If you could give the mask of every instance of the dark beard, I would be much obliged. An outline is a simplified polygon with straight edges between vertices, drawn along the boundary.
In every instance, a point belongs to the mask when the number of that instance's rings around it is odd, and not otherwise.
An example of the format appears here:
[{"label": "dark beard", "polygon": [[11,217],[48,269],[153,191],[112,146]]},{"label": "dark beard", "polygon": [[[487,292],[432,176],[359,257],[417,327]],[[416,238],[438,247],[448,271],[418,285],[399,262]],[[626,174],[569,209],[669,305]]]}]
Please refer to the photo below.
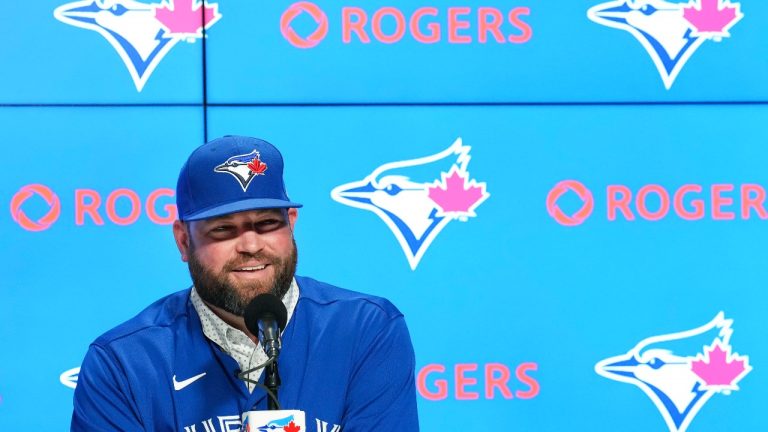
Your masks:
[{"label": "dark beard", "polygon": [[[293,279],[297,263],[297,247],[293,240],[293,248],[289,256],[284,259],[263,254],[245,255],[241,254],[240,259],[229,260],[221,272],[215,273],[205,268],[196,257],[194,245],[190,243],[188,266],[193,283],[199,295],[205,302],[238,316],[243,316],[245,308],[255,296],[265,293],[270,293],[282,299],[289,289]],[[247,298],[242,296],[235,286],[228,281],[228,272],[247,259],[254,259],[269,263],[275,270],[275,277],[266,283],[258,282],[239,284],[242,291],[249,293]]]}]

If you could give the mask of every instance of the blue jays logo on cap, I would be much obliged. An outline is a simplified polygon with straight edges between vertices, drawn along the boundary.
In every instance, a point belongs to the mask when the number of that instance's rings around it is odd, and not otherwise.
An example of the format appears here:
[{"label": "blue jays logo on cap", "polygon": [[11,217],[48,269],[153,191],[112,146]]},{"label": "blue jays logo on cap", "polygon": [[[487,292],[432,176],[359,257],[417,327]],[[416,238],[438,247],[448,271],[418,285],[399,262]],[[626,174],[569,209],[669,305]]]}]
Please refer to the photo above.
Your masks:
[{"label": "blue jays logo on cap", "polygon": [[240,184],[244,192],[247,191],[248,186],[256,176],[265,175],[264,173],[268,168],[267,164],[260,160],[260,153],[255,150],[247,154],[234,156],[228,159],[223,163],[215,167],[214,171],[220,173],[227,173],[232,175]]}]

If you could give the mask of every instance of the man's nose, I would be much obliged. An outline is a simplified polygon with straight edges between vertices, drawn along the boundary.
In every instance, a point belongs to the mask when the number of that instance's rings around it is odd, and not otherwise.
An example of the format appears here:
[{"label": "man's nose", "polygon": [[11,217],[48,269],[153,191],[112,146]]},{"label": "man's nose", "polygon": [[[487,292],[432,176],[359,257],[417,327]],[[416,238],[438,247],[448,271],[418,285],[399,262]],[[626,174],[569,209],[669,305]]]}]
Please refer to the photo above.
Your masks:
[{"label": "man's nose", "polygon": [[264,242],[260,235],[253,230],[244,230],[238,238],[237,247],[237,252],[242,253],[252,254],[260,251],[264,246]]}]

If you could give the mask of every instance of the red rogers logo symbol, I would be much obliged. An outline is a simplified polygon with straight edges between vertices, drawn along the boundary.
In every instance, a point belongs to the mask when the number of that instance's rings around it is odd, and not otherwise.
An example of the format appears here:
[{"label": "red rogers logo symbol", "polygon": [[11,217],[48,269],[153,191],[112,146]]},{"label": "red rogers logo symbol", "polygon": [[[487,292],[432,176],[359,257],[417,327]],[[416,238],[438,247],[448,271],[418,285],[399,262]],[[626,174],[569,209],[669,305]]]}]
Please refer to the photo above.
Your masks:
[{"label": "red rogers logo symbol", "polygon": [[[549,193],[547,197],[547,209],[549,213],[558,223],[568,226],[574,226],[582,224],[592,213],[594,206],[594,199],[592,193],[580,182],[573,180],[564,180],[555,185]],[[571,216],[564,213],[557,204],[558,199],[569,191],[575,192],[583,202],[582,207]]]},{"label": "red rogers logo symbol", "polygon": [[[300,48],[311,48],[315,46],[324,39],[328,31],[328,20],[326,14],[316,5],[312,3],[303,1],[292,4],[282,15],[280,23],[283,36],[293,45]],[[303,12],[307,13],[317,22],[317,27],[314,32],[305,38],[300,37],[291,26],[293,20]]]},{"label": "red rogers logo symbol", "polygon": [[[61,210],[61,205],[58,196],[45,186],[38,184],[32,184],[23,187],[12,197],[10,210],[13,220],[23,228],[30,231],[42,231],[48,229],[59,217]],[[35,194],[41,196],[47,203],[50,207],[49,212],[36,221],[29,218],[21,209],[23,203]]]}]

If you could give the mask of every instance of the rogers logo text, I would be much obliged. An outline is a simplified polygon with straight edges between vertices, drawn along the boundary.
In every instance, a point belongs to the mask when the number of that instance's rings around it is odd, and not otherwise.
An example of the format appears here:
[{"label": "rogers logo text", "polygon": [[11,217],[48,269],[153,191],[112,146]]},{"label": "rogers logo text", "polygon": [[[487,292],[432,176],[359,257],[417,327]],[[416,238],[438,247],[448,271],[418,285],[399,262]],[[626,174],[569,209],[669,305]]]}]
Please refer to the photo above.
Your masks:
[{"label": "rogers logo text", "polygon": [[[61,210],[61,206],[59,198],[52,190],[45,186],[40,184],[32,184],[23,187],[14,195],[11,201],[10,209],[13,220],[23,228],[30,231],[42,231],[47,229],[59,218]],[[49,209],[47,213],[36,221],[29,218],[22,209],[22,205],[30,198],[35,195],[42,197],[48,205]]]},{"label": "rogers logo text", "polygon": [[[707,219],[714,220],[748,220],[756,217],[762,220],[768,219],[768,211],[765,204],[766,198],[766,189],[760,184],[713,184],[709,185],[685,184],[671,189],[659,184],[648,184],[635,188],[624,185],[609,185],[605,187],[604,204],[606,219],[611,222],[618,221],[634,221],[641,219],[648,221],[657,221],[670,217],[675,217],[688,221]],[[546,204],[549,215],[563,226],[574,226],[582,224],[591,216],[594,204],[592,192],[583,184],[575,180],[564,180],[555,185],[547,195]],[[560,201],[572,198],[577,195],[582,204],[575,210],[566,205],[561,205]]]},{"label": "rogers logo text", "polygon": [[[144,213],[151,223],[162,225],[172,224],[177,217],[177,209],[173,201],[175,191],[168,188],[161,188],[151,191],[144,200],[134,189],[121,188],[112,191],[104,197],[98,191],[90,189],[75,189],[71,209],[74,213],[74,219],[75,225],[80,226],[92,224],[102,226],[108,221],[112,224],[121,226],[130,225],[137,222]],[[31,184],[23,187],[12,197],[10,207],[12,219],[24,229],[30,231],[42,231],[48,229],[58,220],[61,213],[62,207],[59,197],[49,187],[39,184]],[[37,220],[32,220],[22,209],[25,202],[35,195],[42,197],[49,207],[48,212]]]},{"label": "rogers logo text", "polygon": [[[530,7],[515,7],[507,11],[492,7],[476,7],[462,6],[442,8],[427,6],[405,11],[395,7],[387,6],[372,10],[356,6],[346,6],[341,8],[341,22],[337,24],[341,34],[341,40],[344,44],[359,43],[368,44],[374,42],[393,44],[399,42],[408,35],[411,39],[424,44],[432,44],[446,41],[450,44],[488,43],[492,42],[502,44],[506,43],[521,44],[529,41],[533,33],[532,27],[524,21],[523,17],[530,15]],[[317,46],[328,35],[329,25],[327,15],[318,5],[304,0],[290,5],[282,15],[280,25],[282,34],[287,41],[298,48],[311,48]],[[305,13],[315,21],[315,28],[302,37],[292,25],[293,20]]]},{"label": "rogers logo text", "polygon": [[439,401],[448,399],[463,400],[521,399],[533,399],[540,394],[540,383],[532,374],[538,370],[538,364],[534,362],[524,362],[513,368],[503,363],[462,363],[451,365],[435,363],[425,365],[418,372],[416,379],[417,394],[430,401]]}]

